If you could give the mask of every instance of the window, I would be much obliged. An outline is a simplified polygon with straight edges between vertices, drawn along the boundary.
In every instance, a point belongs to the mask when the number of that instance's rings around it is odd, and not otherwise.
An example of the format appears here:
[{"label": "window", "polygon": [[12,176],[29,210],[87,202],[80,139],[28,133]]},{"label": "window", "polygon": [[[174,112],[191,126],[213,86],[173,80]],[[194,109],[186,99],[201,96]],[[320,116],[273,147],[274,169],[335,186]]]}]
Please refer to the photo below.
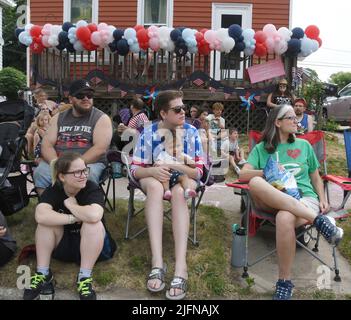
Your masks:
[{"label": "window", "polygon": [[75,23],[80,20],[84,20],[88,22],[98,23],[98,7],[99,5],[98,0],[64,0],[64,22],[69,21]]},{"label": "window", "polygon": [[138,0],[138,15],[137,19],[138,19],[137,23],[146,26],[146,27],[151,25],[164,26],[172,27],[173,21],[173,0]]}]

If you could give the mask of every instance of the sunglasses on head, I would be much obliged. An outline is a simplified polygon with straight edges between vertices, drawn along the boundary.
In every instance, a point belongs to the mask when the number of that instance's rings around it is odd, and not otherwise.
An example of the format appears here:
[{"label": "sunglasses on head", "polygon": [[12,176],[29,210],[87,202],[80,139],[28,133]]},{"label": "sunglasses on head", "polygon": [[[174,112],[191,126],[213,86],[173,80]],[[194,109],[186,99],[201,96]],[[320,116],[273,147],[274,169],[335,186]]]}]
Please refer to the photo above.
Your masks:
[{"label": "sunglasses on head", "polygon": [[179,114],[182,110],[184,111],[186,110],[186,106],[184,105],[178,105],[180,106],[176,106],[169,109],[174,111],[174,113]]},{"label": "sunglasses on head", "polygon": [[86,96],[88,99],[92,99],[94,95],[93,94],[92,92],[87,92],[89,93],[77,93],[74,97],[78,99],[84,99]]}]

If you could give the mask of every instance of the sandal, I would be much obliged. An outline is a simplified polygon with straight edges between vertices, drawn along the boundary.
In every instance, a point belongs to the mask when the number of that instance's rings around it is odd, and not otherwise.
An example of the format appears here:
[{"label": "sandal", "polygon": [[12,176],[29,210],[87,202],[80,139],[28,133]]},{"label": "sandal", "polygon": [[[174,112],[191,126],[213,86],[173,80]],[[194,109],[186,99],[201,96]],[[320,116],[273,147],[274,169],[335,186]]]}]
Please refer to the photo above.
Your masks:
[{"label": "sandal", "polygon": [[186,295],[187,285],[187,280],[184,278],[179,276],[175,276],[172,281],[170,287],[170,289],[179,289],[183,291],[183,293],[176,295],[170,295],[170,291],[169,289],[166,293],[166,298],[170,300],[180,300],[184,299]]},{"label": "sandal", "polygon": [[[149,291],[154,293],[162,291],[165,287],[165,282],[166,266],[165,264],[163,268],[156,267],[152,268],[150,274],[148,275],[147,284],[146,283],[147,288]],[[154,288],[149,285],[149,280],[155,280],[153,279],[157,279],[161,281],[161,283],[159,287],[158,288]]]}]

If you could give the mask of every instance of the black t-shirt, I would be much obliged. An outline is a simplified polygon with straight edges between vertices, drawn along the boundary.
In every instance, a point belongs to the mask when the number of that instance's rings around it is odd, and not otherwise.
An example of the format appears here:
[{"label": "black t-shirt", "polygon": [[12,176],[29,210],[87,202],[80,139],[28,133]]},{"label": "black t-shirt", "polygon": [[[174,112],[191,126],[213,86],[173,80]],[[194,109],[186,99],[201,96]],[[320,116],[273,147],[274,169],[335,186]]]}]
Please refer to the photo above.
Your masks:
[{"label": "black t-shirt", "polygon": [[[65,214],[72,214],[65,206],[63,201],[69,197],[65,193],[64,189],[57,183],[53,186],[47,187],[40,198],[39,203],[46,203],[51,205],[54,211]],[[81,189],[75,197],[78,204],[82,206],[94,204],[97,204],[104,208],[104,196],[102,191],[98,185],[92,181],[88,180],[86,184],[85,188]],[[65,229],[73,231],[74,230],[79,230],[81,227],[81,223],[76,223],[71,225],[68,224],[64,226]],[[105,226],[103,217],[102,221]]]}]

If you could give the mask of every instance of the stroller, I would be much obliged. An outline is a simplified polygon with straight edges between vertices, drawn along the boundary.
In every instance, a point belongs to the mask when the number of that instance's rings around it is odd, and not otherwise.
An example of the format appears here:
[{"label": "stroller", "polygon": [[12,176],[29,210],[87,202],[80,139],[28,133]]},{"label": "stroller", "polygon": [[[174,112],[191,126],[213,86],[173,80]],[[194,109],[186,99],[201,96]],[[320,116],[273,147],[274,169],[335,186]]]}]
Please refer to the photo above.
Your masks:
[{"label": "stroller", "polygon": [[29,203],[29,195],[27,192],[27,173],[21,173],[21,161],[23,156],[26,156],[25,148],[27,143],[25,135],[34,117],[34,108],[29,105],[23,100],[15,100],[0,102],[0,209],[4,215],[10,215],[24,208]]}]

